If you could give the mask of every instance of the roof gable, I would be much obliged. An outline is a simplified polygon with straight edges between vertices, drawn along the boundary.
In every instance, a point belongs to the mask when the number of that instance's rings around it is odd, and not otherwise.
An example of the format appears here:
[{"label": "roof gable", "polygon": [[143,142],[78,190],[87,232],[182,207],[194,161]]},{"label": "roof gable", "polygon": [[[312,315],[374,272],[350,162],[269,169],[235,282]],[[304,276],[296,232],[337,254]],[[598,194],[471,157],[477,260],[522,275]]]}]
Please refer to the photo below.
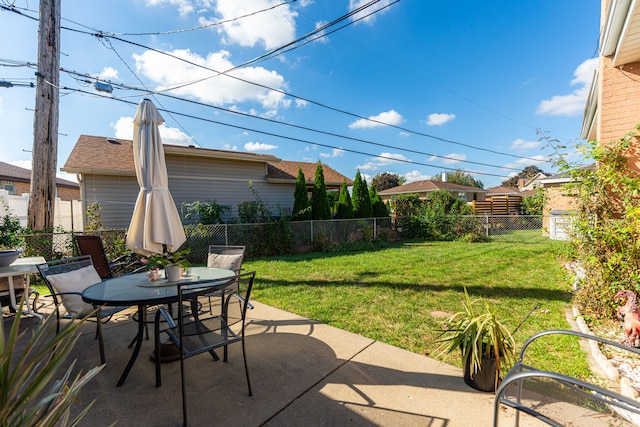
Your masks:
[{"label": "roof gable", "polygon": [[[62,170],[68,172],[92,172],[99,171],[106,174],[135,174],[133,151],[133,140],[110,138],[98,136],[81,135],[69,156]],[[271,155],[210,149],[191,146],[180,146],[163,144],[165,155],[178,154],[190,157],[205,157],[266,163],[280,161],[277,157]]]},{"label": "roof gable", "polygon": [[[303,173],[307,184],[312,184],[315,178],[315,171],[318,163],[303,162],[287,161],[283,161],[267,164],[267,178],[279,180],[297,180],[298,169],[302,168]],[[326,164],[322,164],[323,173],[326,185],[341,185],[345,179],[348,185],[353,185],[353,181],[333,169]]]}]

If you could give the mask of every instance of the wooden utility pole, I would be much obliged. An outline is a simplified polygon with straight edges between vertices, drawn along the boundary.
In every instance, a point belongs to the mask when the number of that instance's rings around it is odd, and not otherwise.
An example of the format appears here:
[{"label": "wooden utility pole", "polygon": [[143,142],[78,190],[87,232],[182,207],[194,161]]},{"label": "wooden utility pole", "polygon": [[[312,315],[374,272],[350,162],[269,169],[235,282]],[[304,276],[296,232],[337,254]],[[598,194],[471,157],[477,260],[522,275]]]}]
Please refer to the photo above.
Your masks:
[{"label": "wooden utility pole", "polygon": [[60,34],[61,0],[40,0],[38,39],[38,61],[34,123],[34,136],[32,156],[32,166],[28,212],[28,226],[33,232],[52,228],[54,216],[56,183],[59,105]]}]

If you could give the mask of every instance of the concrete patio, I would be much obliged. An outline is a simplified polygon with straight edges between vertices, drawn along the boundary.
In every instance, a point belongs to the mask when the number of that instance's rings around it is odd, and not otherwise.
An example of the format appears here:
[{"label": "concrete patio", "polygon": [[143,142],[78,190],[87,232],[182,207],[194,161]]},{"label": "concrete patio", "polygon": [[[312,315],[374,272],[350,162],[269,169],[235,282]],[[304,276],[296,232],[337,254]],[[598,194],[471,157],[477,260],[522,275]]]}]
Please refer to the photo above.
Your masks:
[{"label": "concrete patio", "polygon": [[[248,396],[240,345],[230,346],[229,362],[215,361],[206,353],[186,361],[189,419],[192,426],[222,425],[227,426],[333,426],[343,425],[364,426],[488,426],[492,424],[493,394],[478,392],[465,385],[459,368],[258,303],[254,301],[255,309],[251,311],[246,342],[253,396]],[[127,347],[137,329],[129,314],[123,313],[104,325],[107,364],[104,370],[83,389],[82,397],[73,410],[78,411],[95,398],[95,403],[82,424],[97,427],[116,423],[120,426],[180,426],[182,421],[179,362],[162,364],[163,386],[155,389],[154,365],[149,358],[153,345],[153,339],[144,342],[140,355],[123,387],[115,387],[132,351]],[[77,369],[85,371],[99,363],[98,341],[94,339],[95,324],[86,324],[72,356],[77,359]],[[503,410],[501,426],[513,418]],[[28,328],[33,319],[25,319],[24,326]]]}]

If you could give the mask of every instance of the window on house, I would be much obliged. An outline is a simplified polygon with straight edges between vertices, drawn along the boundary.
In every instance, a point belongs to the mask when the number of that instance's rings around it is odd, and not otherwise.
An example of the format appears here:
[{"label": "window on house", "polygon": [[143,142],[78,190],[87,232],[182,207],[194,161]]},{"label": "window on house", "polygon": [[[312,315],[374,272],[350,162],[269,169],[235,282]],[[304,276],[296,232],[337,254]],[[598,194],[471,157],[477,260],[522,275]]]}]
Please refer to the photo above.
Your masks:
[{"label": "window on house", "polygon": [[8,191],[10,195],[16,195],[15,183],[11,181],[1,180],[0,185],[2,189]]},{"label": "window on house", "polygon": [[468,199],[468,194],[465,192],[459,192],[457,197],[465,201],[469,200]]}]

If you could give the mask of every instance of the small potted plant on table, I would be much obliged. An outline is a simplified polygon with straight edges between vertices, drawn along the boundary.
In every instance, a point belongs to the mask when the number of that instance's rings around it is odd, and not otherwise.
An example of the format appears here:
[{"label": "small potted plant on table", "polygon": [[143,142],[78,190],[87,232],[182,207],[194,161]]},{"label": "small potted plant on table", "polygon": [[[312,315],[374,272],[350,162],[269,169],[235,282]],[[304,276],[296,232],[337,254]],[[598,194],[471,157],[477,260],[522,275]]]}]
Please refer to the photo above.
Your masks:
[{"label": "small potted plant on table", "polygon": [[188,248],[184,250],[160,255],[156,255],[149,258],[149,264],[152,269],[156,268],[164,268],[167,280],[171,282],[175,282],[179,281],[184,269],[191,265],[185,257],[190,252]]},{"label": "small potted plant on table", "polygon": [[[463,309],[446,319],[443,331],[437,341],[441,343],[440,354],[448,354],[460,350],[462,358],[464,378],[465,383],[474,388],[481,391],[495,391],[501,379],[501,370],[506,372],[515,360],[515,343],[511,333],[498,318],[496,312],[492,310],[487,301],[478,299],[472,300],[465,287],[464,291],[465,297],[462,304]],[[479,304],[482,309],[476,309]]]}]

